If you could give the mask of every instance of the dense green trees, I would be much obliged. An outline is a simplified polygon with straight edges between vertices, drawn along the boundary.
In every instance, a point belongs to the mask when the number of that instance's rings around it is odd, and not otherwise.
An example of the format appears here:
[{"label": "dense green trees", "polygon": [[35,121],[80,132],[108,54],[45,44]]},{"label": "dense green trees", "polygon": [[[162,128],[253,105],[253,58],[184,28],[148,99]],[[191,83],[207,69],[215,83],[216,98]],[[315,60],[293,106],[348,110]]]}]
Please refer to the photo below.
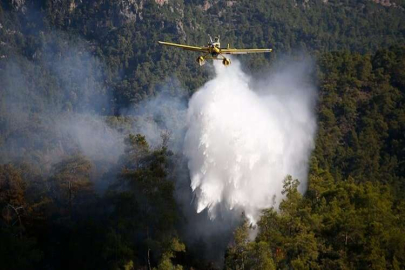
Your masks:
[{"label": "dense green trees", "polygon": [[243,218],[243,222],[241,226],[235,230],[233,243],[231,243],[229,247],[225,256],[225,269],[256,269],[271,270],[276,269],[272,257],[271,249],[267,242],[259,241],[249,241],[249,227],[248,222],[244,216]]},{"label": "dense green trees", "polygon": [[277,268],[312,269],[399,269],[405,266],[403,254],[404,240],[404,227],[403,196],[404,188],[403,159],[404,121],[404,93],[401,81],[403,76],[389,67],[397,67],[404,59],[405,47],[395,47],[388,50],[382,50],[371,56],[344,52],[324,54],[319,60],[320,95],[319,112],[320,121],[316,148],[311,161],[308,190],[303,196],[297,191],[298,181],[287,176],[284,186],[285,197],[278,210],[272,209],[265,210],[258,226],[259,233],[255,243],[267,243]]},{"label": "dense green trees", "polygon": [[127,149],[125,155],[121,157],[118,165],[122,168],[115,183],[110,188],[102,198],[96,193],[90,180],[92,164],[84,157],[80,155],[69,156],[53,166],[52,173],[48,178],[43,176],[38,178],[24,165],[18,167],[8,164],[0,166],[1,233],[3,253],[0,257],[2,266],[8,269],[34,268],[52,264],[61,269],[68,269],[78,266],[86,268],[137,269],[147,265],[161,269],[177,265],[171,261],[178,252],[185,252],[185,246],[178,238],[175,226],[178,218],[178,208],[174,198],[174,183],[166,178],[167,160],[168,153],[165,147],[155,150],[150,149],[144,137],[140,135],[130,135],[126,140]]},{"label": "dense green trees", "polygon": [[[139,262],[133,262],[135,266],[155,264],[159,260],[159,269],[163,269],[164,265],[171,265],[171,258],[175,258],[175,252],[185,251],[184,244],[180,243],[177,237],[175,226],[178,217],[177,206],[174,197],[174,184],[166,178],[167,149],[163,147],[155,151],[150,149],[144,137],[140,135],[130,135],[126,140],[126,153],[122,160],[124,165],[118,181],[106,195],[114,208],[111,214],[112,224],[115,229],[115,237],[122,238],[127,247],[126,253],[131,250],[130,254],[138,253]],[[119,253],[118,260],[122,260]]]},{"label": "dense green trees", "polygon": [[[405,149],[405,52],[404,41],[404,1],[392,1],[396,5],[384,6],[373,1],[222,1],[176,0],[160,5],[154,1],[1,1],[0,9],[0,269],[206,269],[214,266],[189,253],[179,234],[180,208],[174,197],[175,186],[171,178],[178,161],[164,145],[151,147],[142,134],[127,134],[138,119],[124,115],[127,107],[154,96],[163,88],[168,94],[179,93],[186,97],[211,76],[209,70],[196,68],[194,54],[158,47],[156,41],[160,39],[205,45],[206,33],[222,35],[222,41],[235,46],[274,47],[275,54],[240,58],[249,73],[270,65],[273,59],[300,49],[316,56],[319,87],[319,130],[309,172],[308,189],[304,195],[297,191],[299,181],[288,176],[284,183],[284,199],[278,209],[265,209],[256,229],[257,237],[253,240],[248,237],[251,231],[245,219],[235,232],[224,259],[224,268],[232,269],[405,269]],[[117,159],[100,160],[81,151],[66,132],[53,128],[76,113],[96,115],[107,124],[102,130],[125,141],[125,153]]]},{"label": "dense green trees", "polygon": [[[0,37],[2,42],[0,49],[1,62],[17,55],[22,55],[38,66],[40,77],[52,75],[41,60],[48,54],[63,61],[65,55],[82,57],[85,49],[106,65],[104,75],[99,70],[99,65],[86,60],[77,62],[77,70],[63,71],[67,85],[77,95],[67,96],[67,106],[74,106],[80,96],[71,78],[77,76],[86,78],[83,83],[95,85],[96,95],[103,95],[105,85],[96,84],[104,81],[108,87],[114,90],[112,94],[114,98],[98,108],[111,109],[116,113],[121,108],[144,99],[154,94],[157,86],[168,76],[181,77],[181,84],[191,93],[209,77],[209,70],[197,68],[194,62],[196,54],[159,47],[157,40],[167,40],[201,45],[207,43],[207,33],[222,35],[222,41],[237,47],[272,47],[276,53],[267,55],[258,55],[240,58],[252,70],[268,65],[268,60],[293,51],[322,52],[344,49],[359,52],[374,52],[379,48],[404,43],[404,30],[405,20],[403,4],[396,1],[396,5],[387,7],[370,1],[323,1],[319,0],[303,1],[254,1],[243,0],[235,2],[213,1],[191,1],[173,0],[160,6],[156,1],[117,1],[93,0],[84,2],[44,0],[45,1],[24,1],[23,7],[18,8],[11,3],[2,4]],[[87,41],[81,44],[77,39],[78,35]],[[49,84],[59,83],[53,79],[45,81]],[[78,46],[80,50],[67,50]],[[25,7],[25,13],[20,11]],[[82,66],[84,61],[88,66]]]},{"label": "dense green trees", "polygon": [[297,269],[397,269],[403,267],[404,263],[402,252],[405,239],[402,232],[404,228],[402,222],[404,215],[396,205],[398,201],[388,185],[367,183],[355,184],[352,178],[342,181],[335,182],[327,172],[315,167],[311,174],[310,185],[306,194],[303,198],[297,191],[295,182],[288,178],[285,185],[286,198],[281,205],[278,213],[272,209],[264,211],[259,226],[260,232],[256,240],[269,243],[270,250],[274,251],[274,258],[279,268],[290,267]]}]

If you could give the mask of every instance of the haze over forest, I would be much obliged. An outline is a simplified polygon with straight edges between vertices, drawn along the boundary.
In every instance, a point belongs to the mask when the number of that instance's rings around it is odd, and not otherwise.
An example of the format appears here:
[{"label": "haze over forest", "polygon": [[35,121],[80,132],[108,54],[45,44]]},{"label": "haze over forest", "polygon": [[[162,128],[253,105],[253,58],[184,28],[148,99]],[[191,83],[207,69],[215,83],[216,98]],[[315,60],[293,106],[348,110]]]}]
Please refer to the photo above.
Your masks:
[{"label": "haze over forest", "polygon": [[[1,0],[0,5],[0,269],[349,269],[405,269],[405,0],[256,0],[115,0]],[[221,36],[222,45],[238,48],[273,48],[273,53],[234,56],[230,67],[208,63],[200,68],[195,60],[199,54],[158,45],[159,40],[200,46],[207,44],[208,34]]]}]

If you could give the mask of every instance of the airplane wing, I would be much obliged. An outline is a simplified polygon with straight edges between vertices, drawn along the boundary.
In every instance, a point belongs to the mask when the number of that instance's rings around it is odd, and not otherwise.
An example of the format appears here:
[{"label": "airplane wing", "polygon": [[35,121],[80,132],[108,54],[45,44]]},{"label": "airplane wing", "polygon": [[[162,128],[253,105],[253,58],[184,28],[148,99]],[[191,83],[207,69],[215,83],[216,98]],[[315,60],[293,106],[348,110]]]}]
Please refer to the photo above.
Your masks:
[{"label": "airplane wing", "polygon": [[221,51],[222,54],[242,54],[259,53],[263,53],[272,52],[272,49],[244,49],[226,48],[222,48]]},{"label": "airplane wing", "polygon": [[174,43],[158,41],[159,44],[163,45],[177,47],[186,50],[194,51],[199,52],[207,52],[209,51],[207,47],[200,47],[185,45],[178,44]]}]

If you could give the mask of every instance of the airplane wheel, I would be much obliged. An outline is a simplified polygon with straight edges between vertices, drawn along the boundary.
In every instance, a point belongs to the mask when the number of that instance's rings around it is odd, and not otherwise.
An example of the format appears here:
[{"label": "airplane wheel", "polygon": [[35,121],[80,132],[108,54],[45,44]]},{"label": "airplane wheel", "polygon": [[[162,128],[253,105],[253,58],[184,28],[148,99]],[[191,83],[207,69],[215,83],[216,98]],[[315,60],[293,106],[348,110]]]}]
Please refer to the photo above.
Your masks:
[{"label": "airplane wheel", "polygon": [[224,66],[229,66],[231,64],[231,60],[227,58],[224,58],[222,62]]},{"label": "airplane wheel", "polygon": [[203,66],[205,64],[205,60],[204,57],[201,56],[196,59],[196,60],[200,66]]}]

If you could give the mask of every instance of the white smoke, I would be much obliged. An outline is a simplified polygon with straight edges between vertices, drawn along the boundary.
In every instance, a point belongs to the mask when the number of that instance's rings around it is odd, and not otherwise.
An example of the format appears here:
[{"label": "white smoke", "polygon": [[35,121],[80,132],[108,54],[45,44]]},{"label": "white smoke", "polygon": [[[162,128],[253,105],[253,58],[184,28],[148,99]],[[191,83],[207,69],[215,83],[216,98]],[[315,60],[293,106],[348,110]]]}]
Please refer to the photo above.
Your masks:
[{"label": "white smoke", "polygon": [[263,81],[254,81],[241,70],[240,64],[236,61],[229,68],[215,63],[216,77],[198,90],[190,100],[187,118],[187,130],[184,147],[184,153],[188,160],[191,182],[191,187],[195,194],[197,202],[197,213],[206,209],[213,220],[222,209],[243,211],[252,224],[256,223],[262,209],[273,206],[277,207],[282,198],[283,179],[289,174],[301,181],[301,192],[306,186],[308,156],[314,146],[314,137],[316,130],[316,119],[314,113],[316,90],[309,82],[308,75],[309,65],[294,63],[271,75]]}]

